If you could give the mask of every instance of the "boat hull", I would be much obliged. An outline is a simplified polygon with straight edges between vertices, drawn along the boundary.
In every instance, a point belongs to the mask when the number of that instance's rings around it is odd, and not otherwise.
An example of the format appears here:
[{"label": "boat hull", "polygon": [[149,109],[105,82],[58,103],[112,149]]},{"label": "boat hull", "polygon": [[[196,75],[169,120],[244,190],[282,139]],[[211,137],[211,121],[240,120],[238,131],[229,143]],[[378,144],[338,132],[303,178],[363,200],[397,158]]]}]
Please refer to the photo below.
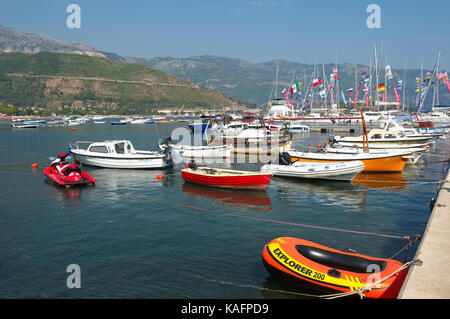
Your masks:
[{"label": "boat hull", "polygon": [[302,286],[308,285],[327,292],[350,292],[362,288],[368,284],[386,277],[394,273],[391,277],[386,279],[368,291],[364,292],[363,296],[370,298],[396,298],[401,288],[408,271],[407,268],[395,273],[403,264],[397,260],[377,258],[353,253],[347,253],[312,242],[297,238],[287,237],[281,237],[273,240],[265,245],[262,254],[263,263],[270,274],[288,281],[292,284]]},{"label": "boat hull", "polygon": [[[169,144],[169,146],[173,148],[173,150],[177,151],[181,156],[189,158],[229,158],[231,154],[233,147],[225,145],[221,146],[195,146],[175,145]],[[163,150],[167,147],[164,145],[159,145],[160,150]]]},{"label": "boat hull", "polygon": [[107,168],[130,169],[153,169],[164,168],[168,167],[172,165],[172,161],[168,161],[161,157],[156,158],[142,157],[130,158],[132,157],[106,157],[94,156],[78,154],[73,150],[72,151],[76,160],[78,160],[84,165]]},{"label": "boat hull", "polygon": [[242,189],[251,190],[262,191],[266,190],[270,181],[272,175],[270,174],[259,173],[255,172],[255,174],[244,174],[241,176],[233,174],[226,176],[216,176],[213,174],[205,174],[189,169],[182,169],[181,172],[182,178],[186,181],[206,185],[223,188]]},{"label": "boat hull", "polygon": [[358,160],[364,163],[364,172],[401,172],[405,166],[408,159],[404,157],[410,154],[406,154],[379,156],[358,156],[358,154],[331,154],[303,152],[289,152],[292,162],[300,161],[301,162],[328,162],[326,163],[334,162]]},{"label": "boat hull", "polygon": [[364,164],[360,161],[350,162],[326,163],[316,163],[318,162],[310,163],[304,162],[291,165],[278,165],[268,164],[261,167],[262,172],[270,173],[275,176],[310,179],[322,179],[337,180],[350,181],[359,173],[364,170]]}]

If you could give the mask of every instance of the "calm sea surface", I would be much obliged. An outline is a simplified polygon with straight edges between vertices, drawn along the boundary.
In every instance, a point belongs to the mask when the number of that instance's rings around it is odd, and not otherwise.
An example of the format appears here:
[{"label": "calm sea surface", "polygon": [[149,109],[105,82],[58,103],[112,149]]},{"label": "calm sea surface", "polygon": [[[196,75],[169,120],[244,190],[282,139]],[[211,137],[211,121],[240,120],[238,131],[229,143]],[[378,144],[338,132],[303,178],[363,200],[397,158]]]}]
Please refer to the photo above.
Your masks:
[{"label": "calm sea surface", "polygon": [[[400,239],[310,227],[306,225],[398,236],[423,232],[430,214],[429,202],[437,193],[440,180],[448,167],[440,162],[448,158],[450,143],[448,139],[438,140],[416,165],[406,167],[402,174],[375,176],[376,182],[365,180],[356,185],[346,182],[308,182],[273,177],[266,193],[229,191],[187,184],[182,180],[179,167],[162,170],[118,170],[84,167],[97,181],[94,187],[64,189],[47,182],[42,170],[49,162],[48,157],[66,151],[70,141],[102,141],[108,139],[130,139],[137,149],[156,149],[158,140],[183,124],[126,125],[122,126],[87,124],[77,127],[74,133],[68,127],[12,130],[5,126],[0,129],[0,252],[0,298],[299,298],[292,292],[309,293],[288,286],[269,276],[261,261],[261,252],[266,243],[280,236],[298,237],[338,249],[351,248],[362,254],[390,258],[406,244]],[[320,144],[328,140],[328,134],[313,134],[294,136],[294,146],[298,148]],[[78,264],[81,270],[81,289],[67,289],[67,265]],[[258,170],[258,164],[231,164],[231,167]],[[415,243],[407,256],[412,257],[418,247]],[[31,163],[38,163],[38,169],[31,169]],[[158,174],[164,174],[164,180],[155,179]],[[404,253],[395,257],[403,262]],[[273,221],[289,222],[282,225]]]}]

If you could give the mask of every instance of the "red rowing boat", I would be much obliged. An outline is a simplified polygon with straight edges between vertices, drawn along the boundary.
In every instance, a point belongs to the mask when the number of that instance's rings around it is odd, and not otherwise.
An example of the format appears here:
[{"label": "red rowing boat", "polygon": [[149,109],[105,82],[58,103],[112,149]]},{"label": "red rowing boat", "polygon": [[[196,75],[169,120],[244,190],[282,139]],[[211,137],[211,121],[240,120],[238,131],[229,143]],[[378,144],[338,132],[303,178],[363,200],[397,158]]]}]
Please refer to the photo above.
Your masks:
[{"label": "red rowing boat", "polygon": [[271,178],[271,174],[257,172],[233,170],[213,168],[203,167],[197,167],[193,168],[186,168],[181,170],[182,178],[186,181],[217,187],[240,189],[245,189],[263,191],[267,188]]}]

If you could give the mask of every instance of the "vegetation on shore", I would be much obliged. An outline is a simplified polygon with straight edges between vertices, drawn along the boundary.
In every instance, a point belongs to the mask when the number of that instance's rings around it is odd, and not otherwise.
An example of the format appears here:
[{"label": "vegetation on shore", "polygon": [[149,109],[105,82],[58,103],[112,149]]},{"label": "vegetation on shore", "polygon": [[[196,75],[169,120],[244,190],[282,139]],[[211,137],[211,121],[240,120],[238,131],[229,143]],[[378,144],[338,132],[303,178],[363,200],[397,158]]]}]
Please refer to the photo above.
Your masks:
[{"label": "vegetation on shore", "polygon": [[156,113],[158,108],[181,108],[184,104],[185,108],[221,108],[235,106],[245,106],[242,102],[210,89],[199,87],[195,84],[178,78],[167,73],[155,70],[140,64],[115,62],[106,58],[72,54],[42,52],[34,54],[14,53],[6,53],[0,54],[0,101],[22,109],[26,107],[64,114],[76,113],[123,114],[147,114]]}]

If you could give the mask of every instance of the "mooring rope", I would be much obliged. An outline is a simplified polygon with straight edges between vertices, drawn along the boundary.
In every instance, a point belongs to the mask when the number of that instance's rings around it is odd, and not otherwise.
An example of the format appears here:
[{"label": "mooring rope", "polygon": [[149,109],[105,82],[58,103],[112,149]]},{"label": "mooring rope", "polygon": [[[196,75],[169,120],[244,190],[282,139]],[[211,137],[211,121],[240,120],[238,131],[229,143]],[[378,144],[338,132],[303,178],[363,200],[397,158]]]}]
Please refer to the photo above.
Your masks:
[{"label": "mooring rope", "polygon": [[397,239],[409,240],[411,235],[401,236],[385,234],[371,232],[367,232],[330,227],[314,225],[291,222],[278,220],[268,219],[257,217],[248,216],[230,212],[222,212],[180,203],[168,203],[168,202],[156,199],[152,199],[142,195],[132,195],[125,193],[114,191],[116,193],[120,195],[132,196],[133,197],[151,202],[158,203],[166,206],[170,204],[204,213],[211,213],[240,218],[244,219],[257,221],[271,223],[287,225],[291,226],[309,228],[316,229],[349,233],[357,234],[362,235],[369,235],[388,238]]},{"label": "mooring rope", "polygon": [[417,259],[409,262],[404,263],[403,265],[393,272],[375,282],[370,284],[366,284],[364,287],[357,289],[353,291],[333,294],[327,295],[322,295],[318,297],[320,298],[329,299],[333,299],[345,297],[357,294],[359,295],[362,300],[363,298],[365,293],[371,290],[375,287],[396,274],[401,271],[417,263],[421,263],[421,260]]}]

